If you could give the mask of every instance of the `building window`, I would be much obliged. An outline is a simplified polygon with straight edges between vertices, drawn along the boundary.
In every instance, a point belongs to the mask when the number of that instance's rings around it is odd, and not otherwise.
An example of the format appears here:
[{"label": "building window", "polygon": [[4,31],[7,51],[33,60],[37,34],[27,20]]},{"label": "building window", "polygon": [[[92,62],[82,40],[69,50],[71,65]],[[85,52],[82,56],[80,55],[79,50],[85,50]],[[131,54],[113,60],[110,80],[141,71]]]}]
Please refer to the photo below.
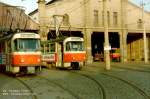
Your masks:
[{"label": "building window", "polygon": [[142,19],[138,19],[137,23],[138,27],[139,28],[143,28],[143,23]]},{"label": "building window", "polygon": [[68,14],[64,14],[63,19],[63,25],[69,25],[69,15]]},{"label": "building window", "polygon": [[[107,21],[109,27],[110,25],[110,13],[111,12],[107,11]],[[102,24],[104,27],[104,20],[105,22],[104,17],[104,11],[102,11]]]},{"label": "building window", "polygon": [[104,11],[102,11],[102,26],[104,26]]},{"label": "building window", "polygon": [[93,22],[94,26],[99,26],[99,19],[98,10],[94,10],[94,24]]},{"label": "building window", "polygon": [[113,12],[113,25],[116,26],[118,25],[118,13],[117,12]]},{"label": "building window", "polygon": [[110,13],[111,12],[107,11],[107,16],[108,26],[110,26]]}]

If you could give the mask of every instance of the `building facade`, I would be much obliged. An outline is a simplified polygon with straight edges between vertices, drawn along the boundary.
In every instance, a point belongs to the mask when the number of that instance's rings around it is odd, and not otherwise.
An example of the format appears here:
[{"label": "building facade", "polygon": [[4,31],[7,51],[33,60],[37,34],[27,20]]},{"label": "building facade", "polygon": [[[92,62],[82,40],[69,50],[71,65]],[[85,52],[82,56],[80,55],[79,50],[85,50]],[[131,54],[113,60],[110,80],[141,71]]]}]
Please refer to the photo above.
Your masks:
[{"label": "building facade", "polygon": [[[109,41],[111,48],[118,48],[121,55],[121,60],[122,62],[133,61],[144,61],[145,59],[145,55],[146,53],[146,58],[149,62],[150,58],[150,28],[149,30],[150,24],[150,13],[145,11],[143,12],[142,8],[137,6],[133,4],[127,0],[106,0],[107,4],[107,13],[105,16],[104,11],[104,1],[102,0],[53,0],[49,2],[46,3],[45,0],[39,0],[38,2],[39,8],[29,14],[35,21],[40,23],[40,32],[43,36],[44,40],[49,39],[49,33],[54,32],[56,28],[57,24],[60,28],[58,29],[63,33],[71,33],[71,35],[82,36],[84,37],[87,54],[87,63],[92,63],[93,59],[94,58],[96,53],[103,54],[104,54],[104,35],[105,37],[104,30],[104,17],[108,17],[107,18],[109,37]],[[146,33],[146,43],[143,42],[145,42],[143,38],[143,34],[144,29]],[[144,48],[144,44],[146,44],[146,51]]]}]

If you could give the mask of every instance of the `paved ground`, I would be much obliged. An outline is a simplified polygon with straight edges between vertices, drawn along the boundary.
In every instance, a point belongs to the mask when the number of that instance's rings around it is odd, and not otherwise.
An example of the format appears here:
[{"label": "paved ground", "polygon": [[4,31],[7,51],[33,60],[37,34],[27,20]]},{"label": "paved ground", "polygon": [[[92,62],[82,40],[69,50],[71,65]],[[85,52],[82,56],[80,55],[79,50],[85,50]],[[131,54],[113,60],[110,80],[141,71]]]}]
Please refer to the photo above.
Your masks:
[{"label": "paved ground", "polygon": [[19,77],[12,77],[4,74],[0,74],[0,99],[150,99],[150,64],[136,63],[121,64],[117,63],[111,63],[111,70],[106,72],[105,68],[105,64],[97,62],[83,67],[82,70],[65,70],[53,69],[47,70],[49,69],[43,69],[42,73],[37,75],[31,75]]}]

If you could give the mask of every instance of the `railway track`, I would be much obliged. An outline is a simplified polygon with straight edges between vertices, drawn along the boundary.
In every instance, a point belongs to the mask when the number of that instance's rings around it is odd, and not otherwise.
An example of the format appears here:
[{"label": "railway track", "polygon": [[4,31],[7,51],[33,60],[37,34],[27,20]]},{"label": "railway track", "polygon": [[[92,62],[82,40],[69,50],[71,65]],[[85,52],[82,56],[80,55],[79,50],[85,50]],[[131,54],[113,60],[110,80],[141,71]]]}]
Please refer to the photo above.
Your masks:
[{"label": "railway track", "polygon": [[135,68],[123,67],[117,66],[113,66],[113,68],[123,69],[128,70],[141,72],[150,73],[150,71],[148,70],[143,70],[140,68]]},{"label": "railway track", "polygon": [[[70,90],[64,87],[60,84],[49,79],[43,76],[38,75],[34,76],[37,77],[35,79],[39,78],[37,79],[39,79],[38,82],[36,80],[36,85],[42,85],[40,84],[44,81],[42,80],[46,81],[47,85],[48,86],[52,86],[52,84],[56,86],[64,91],[73,97],[72,99],[81,99],[78,95],[74,94],[73,91]],[[33,85],[32,87],[29,82],[27,82],[21,78],[17,77],[16,79],[28,89],[31,93],[32,94],[33,94],[32,99],[38,99],[38,96],[34,94],[35,93],[32,89]],[[33,82],[34,78],[32,81],[32,79],[29,81]],[[39,82],[42,81],[41,83]],[[42,94],[41,92],[40,94]]]},{"label": "railway track", "polygon": [[[102,72],[100,74],[111,78],[113,78],[121,81],[132,87],[133,89],[136,90],[140,95],[144,97],[144,99],[150,99],[150,96],[149,95],[148,96],[146,92],[144,92],[142,89],[139,88],[138,86],[133,83],[131,81],[128,80],[126,80],[122,78],[114,75]],[[144,71],[144,70],[129,69],[129,70],[133,70],[133,71],[146,72],[146,73],[150,73],[149,71]],[[90,77],[89,75],[86,75],[86,74],[81,74],[81,73],[79,73],[81,75],[89,78],[88,78],[93,80],[93,78]],[[91,70],[85,70],[89,72],[96,72]],[[99,82],[95,81],[95,79],[94,80],[96,83],[99,83]],[[104,95],[105,97],[104,99],[106,98],[106,94]],[[120,68],[120,67],[115,67],[115,68]],[[124,68],[121,68],[121,69],[124,69]],[[104,89],[104,88],[101,88]],[[105,92],[102,92],[105,93]],[[128,68],[127,68],[128,69]]]},{"label": "railway track", "polygon": [[19,82],[25,86],[30,92],[32,97],[32,99],[38,99],[37,95],[35,94],[31,87],[22,80],[20,78],[16,78]]},{"label": "railway track", "polygon": [[73,91],[70,90],[64,87],[60,84],[53,81],[43,76],[37,76],[40,78],[45,80],[49,83],[52,83],[65,91],[71,95],[76,99],[81,99],[78,95],[74,94]]},{"label": "railway track", "polygon": [[[135,67],[130,66],[132,67],[126,67],[114,65],[112,65],[112,70],[114,68],[128,70],[141,72],[150,73],[150,68],[148,67],[134,66]],[[99,66],[91,66],[91,68],[99,68]],[[103,68],[105,68],[104,66]]]},{"label": "railway track", "polygon": [[123,82],[127,84],[133,88],[134,89],[140,94],[145,98],[143,99],[150,99],[150,96],[146,94],[143,90],[138,87],[130,81],[124,79],[117,76],[116,76],[109,74],[104,73],[100,73],[100,74],[111,77],[112,78],[114,78]]},{"label": "railway track", "polygon": [[[81,73],[73,71],[70,72],[73,73],[74,73],[82,76],[87,78],[91,80],[99,86],[98,88],[99,90],[100,99],[107,99],[106,96],[105,88],[104,88],[102,84],[92,77],[88,75]],[[102,93],[102,97],[101,95]]]}]

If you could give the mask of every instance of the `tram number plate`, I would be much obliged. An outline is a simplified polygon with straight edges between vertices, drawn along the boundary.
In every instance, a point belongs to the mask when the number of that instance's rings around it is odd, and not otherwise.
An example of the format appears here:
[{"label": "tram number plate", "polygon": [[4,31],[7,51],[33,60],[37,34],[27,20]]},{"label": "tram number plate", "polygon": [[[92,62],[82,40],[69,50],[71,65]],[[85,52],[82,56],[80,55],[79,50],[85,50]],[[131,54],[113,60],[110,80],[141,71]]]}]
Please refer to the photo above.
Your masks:
[{"label": "tram number plate", "polygon": [[55,54],[44,54],[46,55],[42,55],[42,60],[45,61],[55,61]]}]

